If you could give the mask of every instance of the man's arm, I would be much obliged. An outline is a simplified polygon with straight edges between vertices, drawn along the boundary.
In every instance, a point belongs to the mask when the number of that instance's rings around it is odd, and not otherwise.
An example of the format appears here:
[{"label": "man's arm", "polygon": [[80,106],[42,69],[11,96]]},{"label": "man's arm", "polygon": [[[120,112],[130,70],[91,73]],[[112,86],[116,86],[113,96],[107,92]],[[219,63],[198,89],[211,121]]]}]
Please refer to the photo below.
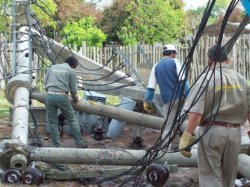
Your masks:
[{"label": "man's arm", "polygon": [[75,71],[72,71],[70,83],[70,92],[74,103],[78,102],[78,101],[77,90],[78,92],[77,83],[76,75]]},{"label": "man's arm", "polygon": [[146,88],[144,96],[144,100],[143,104],[144,110],[148,112],[149,113],[151,113],[153,110],[152,104],[154,96],[155,90],[155,88],[157,84],[155,74],[155,69],[156,63],[152,68],[149,79],[147,88]]},{"label": "man's arm", "polygon": [[193,134],[194,131],[196,127],[197,127],[201,120],[202,115],[198,113],[190,112],[188,116],[188,123],[186,129],[187,132],[191,134]]},{"label": "man's arm", "polygon": [[181,153],[183,155],[186,157],[190,157],[193,155],[188,150],[184,150],[191,144],[192,144],[193,140],[193,133],[198,124],[200,123],[202,115],[198,113],[190,112],[189,115],[188,119],[188,123],[186,129],[182,135],[180,140],[179,149],[182,150]]},{"label": "man's arm", "polygon": [[46,88],[49,76],[51,69],[48,69],[44,80],[45,90],[46,92],[47,90],[47,88]]}]

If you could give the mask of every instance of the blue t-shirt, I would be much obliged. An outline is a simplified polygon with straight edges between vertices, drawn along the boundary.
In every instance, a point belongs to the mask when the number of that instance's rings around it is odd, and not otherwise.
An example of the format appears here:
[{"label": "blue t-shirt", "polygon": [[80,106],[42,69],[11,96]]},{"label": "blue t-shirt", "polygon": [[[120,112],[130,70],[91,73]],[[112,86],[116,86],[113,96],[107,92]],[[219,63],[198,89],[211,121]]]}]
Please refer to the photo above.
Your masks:
[{"label": "blue t-shirt", "polygon": [[[163,103],[168,103],[172,100],[176,100],[183,96],[183,94],[181,94],[181,88],[183,83],[184,85],[184,81],[179,81],[179,80],[176,68],[176,63],[174,59],[172,58],[164,58],[158,62],[155,68],[155,75],[158,86],[159,85],[161,96]],[[174,96],[173,94],[174,92]]]}]

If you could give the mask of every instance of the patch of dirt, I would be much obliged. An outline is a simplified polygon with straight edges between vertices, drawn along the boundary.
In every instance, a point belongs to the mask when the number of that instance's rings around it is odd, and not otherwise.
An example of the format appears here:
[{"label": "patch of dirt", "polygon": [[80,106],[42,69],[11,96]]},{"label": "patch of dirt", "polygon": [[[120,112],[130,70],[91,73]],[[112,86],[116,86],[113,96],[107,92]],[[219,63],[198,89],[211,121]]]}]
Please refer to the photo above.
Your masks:
[{"label": "patch of dirt", "polygon": [[[113,139],[106,139],[101,141],[97,141],[92,138],[90,134],[84,134],[83,136],[88,144],[89,148],[112,148],[127,149],[131,149],[130,146],[133,141],[133,137],[140,136],[143,140],[144,149],[150,148],[155,142],[158,139],[160,131],[152,129],[130,125],[125,125],[123,134],[119,138]],[[197,168],[178,168],[178,173],[170,173],[170,177],[163,187],[198,187],[198,179]],[[44,187],[80,187],[84,186],[89,187],[107,187],[111,186],[115,187],[118,186],[116,182],[121,182],[121,180],[126,180],[126,176],[115,180],[109,181],[104,182],[98,185],[96,184],[88,184],[85,180],[63,181],[58,181],[46,180],[39,186]],[[2,119],[0,122],[0,138],[2,139],[11,138],[11,127],[7,119]],[[74,147],[74,142],[72,137],[68,134],[63,133],[61,137],[61,142],[63,147]],[[44,128],[46,127],[42,124],[39,129],[42,134],[41,138],[42,142],[45,147],[51,147],[51,141],[50,136],[46,134]],[[153,186],[147,182],[145,174],[143,175],[139,186],[148,187]],[[87,166],[79,165],[64,165],[65,167],[69,167],[78,170]],[[0,184],[1,187],[8,186],[28,186],[26,185],[19,184],[17,185],[10,185]],[[125,186],[133,186],[133,182],[128,182]],[[243,127],[244,131],[248,131],[250,127]]]}]

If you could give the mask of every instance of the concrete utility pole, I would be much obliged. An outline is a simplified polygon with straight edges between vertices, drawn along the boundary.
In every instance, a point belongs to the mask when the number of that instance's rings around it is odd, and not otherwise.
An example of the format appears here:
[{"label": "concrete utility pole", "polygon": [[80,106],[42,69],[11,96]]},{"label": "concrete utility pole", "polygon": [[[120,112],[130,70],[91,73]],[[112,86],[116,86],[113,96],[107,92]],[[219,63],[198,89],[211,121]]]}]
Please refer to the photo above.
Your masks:
[{"label": "concrete utility pole", "polygon": [[[110,150],[96,150],[91,149],[79,150],[80,152],[76,150],[70,151],[71,154],[67,154],[67,156],[63,156],[67,151],[67,149],[58,150],[57,149],[53,151],[49,148],[41,149],[36,149],[30,157],[35,160],[40,160],[48,162],[53,162],[56,160],[60,162],[67,163],[94,163],[101,158],[100,155],[109,155],[108,157],[113,159],[101,159],[99,164],[104,164],[131,165],[141,158],[145,155],[145,151],[126,150],[125,153],[123,151],[119,152]],[[116,119],[130,123],[139,125],[150,128],[157,129],[161,129],[164,122],[163,118],[148,115],[119,108],[105,105],[99,103],[93,104],[87,101],[82,100],[75,104],[73,102],[73,109],[90,114],[94,114]],[[196,151],[193,150],[193,155],[191,160],[180,155],[180,153],[168,153],[161,159],[159,161],[161,164],[162,159],[169,162],[177,164],[184,167],[191,167],[196,166],[197,162],[197,156]],[[238,172],[244,176],[249,176],[250,170],[250,157],[246,154],[240,154],[238,160],[239,158],[239,165]],[[46,93],[32,93],[31,98],[35,99],[43,103],[45,102]],[[245,137],[242,142],[242,149],[247,150],[244,152],[248,152],[250,146],[248,137]],[[182,125],[181,130],[185,130],[185,125]],[[81,154],[83,158],[79,159],[72,159],[80,157]],[[45,158],[47,154],[49,158]]]},{"label": "concrete utility pole", "polygon": [[27,152],[18,145],[27,145],[28,141],[28,130],[29,108],[29,100],[30,96],[29,91],[31,83],[31,72],[32,70],[30,64],[31,64],[30,59],[31,61],[30,55],[32,55],[31,48],[29,30],[19,26],[24,25],[28,25],[26,16],[29,15],[29,8],[27,8],[28,0],[17,0],[13,2],[12,14],[13,18],[12,28],[13,36],[13,50],[12,77],[8,83],[6,87],[5,93],[6,97],[13,105],[13,119],[12,140],[11,145],[4,146],[4,150],[7,155],[11,155],[9,159],[9,166],[14,168],[23,169],[27,167]]},{"label": "concrete utility pole", "polygon": [[[100,103],[92,103],[88,101],[82,100],[81,100],[76,103],[72,103],[73,108],[78,111],[84,112],[85,113],[99,115],[114,119],[115,119],[133,124],[141,125],[145,127],[157,129],[161,129],[162,126],[164,122],[164,119],[162,118],[136,112],[111,106],[104,105]],[[31,93],[31,98],[36,100],[42,103],[45,103],[45,100],[47,93]]]},{"label": "concrete utility pole", "polygon": [[[133,165],[146,154],[146,150],[130,150],[126,149],[122,150],[112,149],[83,149],[75,148],[77,149],[71,148],[52,148],[46,147],[48,148],[35,148],[31,151],[30,158],[33,161],[42,161],[52,163],[76,164],[89,164],[112,165],[118,165],[129,166]],[[183,156],[179,153],[166,153],[163,157],[156,161],[156,162],[165,164],[166,160],[169,163],[174,163],[181,167],[197,167],[197,160],[196,162],[197,154],[195,150],[191,153],[193,154],[191,158],[187,158]],[[160,152],[159,155],[163,155],[163,152]]]},{"label": "concrete utility pole", "polygon": [[[41,39],[40,33],[31,28],[32,20],[28,20],[30,15],[29,8],[29,0],[13,0],[13,13],[12,11],[13,21],[12,27],[13,35],[13,50],[12,77],[7,84],[5,93],[7,98],[13,105],[13,127],[11,140],[5,140],[0,143],[0,162],[1,168],[6,169],[11,168],[24,171],[27,167],[28,163],[32,161],[42,161],[56,163],[83,164],[94,164],[127,165],[133,165],[147,153],[143,150],[127,150],[97,149],[56,148],[32,148],[28,146],[28,129],[30,89],[32,68],[31,64],[32,58],[32,47],[31,38],[38,43]],[[99,104],[92,104],[83,100],[73,105],[74,109],[90,114],[94,114],[116,119],[130,123],[141,125],[148,128],[161,129],[165,119],[157,117]],[[167,153],[156,162],[162,163],[168,162],[178,164],[179,166],[188,167],[196,166],[197,155],[195,150],[191,158],[186,158],[178,153]],[[246,154],[239,154],[239,173],[249,178],[250,168],[250,157]],[[70,49],[66,49],[55,41],[54,56],[63,53],[56,61],[60,62],[68,56],[72,54]],[[89,59],[74,53],[79,60],[83,59],[87,64],[91,64],[93,68],[100,67],[100,65]],[[45,101],[46,94],[32,93],[31,97],[41,102]],[[41,44],[38,54],[44,57],[48,57]],[[117,71],[110,79],[125,76]],[[124,82],[129,83],[133,82],[132,78],[127,78]],[[109,69],[104,69],[102,73],[110,73]],[[50,42],[48,38],[44,37],[46,42]]]}]

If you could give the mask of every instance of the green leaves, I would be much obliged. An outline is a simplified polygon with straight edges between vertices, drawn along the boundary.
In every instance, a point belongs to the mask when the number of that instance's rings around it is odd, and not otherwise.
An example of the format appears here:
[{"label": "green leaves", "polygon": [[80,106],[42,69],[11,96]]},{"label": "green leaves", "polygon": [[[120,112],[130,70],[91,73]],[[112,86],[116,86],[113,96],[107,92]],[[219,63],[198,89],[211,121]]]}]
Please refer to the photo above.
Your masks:
[{"label": "green leaves", "polygon": [[[213,24],[217,22],[221,15],[222,17],[227,9],[230,2],[230,0],[217,0],[212,10],[210,17],[208,21],[208,24]],[[189,10],[188,13],[190,17],[189,21],[191,26],[195,27],[193,29],[200,23],[201,19],[206,8],[206,5],[199,7],[198,8]]]},{"label": "green leaves", "polygon": [[[156,42],[170,42],[182,36],[185,25],[184,19],[185,15],[184,11],[181,9],[176,9],[176,5],[168,1],[160,0],[146,0],[148,1],[137,0],[137,2],[132,1],[126,9],[130,14],[125,21],[124,25],[118,35],[121,40],[127,45],[130,38],[133,42],[135,38],[138,42],[144,43],[148,43],[152,44]],[[127,40],[123,41],[125,37]],[[126,27],[126,29],[123,28]]]},{"label": "green leaves", "polygon": [[102,44],[106,39],[106,37],[104,33],[94,25],[94,21],[92,17],[86,17],[81,19],[78,21],[72,22],[67,22],[67,23],[63,30],[63,34],[67,36],[63,41],[64,44],[72,44],[70,45],[76,44],[78,49],[81,47],[83,41],[86,41],[87,46],[102,46]]},{"label": "green leaves", "polygon": [[[184,34],[185,22],[185,13],[182,8],[183,4],[176,0],[138,0],[134,1],[130,0],[124,1],[118,1],[113,4],[108,10],[104,11],[105,15],[105,27],[106,33],[113,33],[111,40],[120,40],[122,44],[127,45],[132,45],[138,43],[138,42],[143,43],[152,44],[158,42],[170,42],[179,38]],[[117,22],[116,26],[107,23],[114,23],[110,20],[114,20]],[[124,5],[121,9],[120,4]],[[110,25],[110,28],[106,27]]]},{"label": "green leaves", "polygon": [[56,28],[57,24],[55,20],[52,18],[56,15],[57,11],[57,6],[54,2],[53,0],[36,0],[36,3],[31,6],[35,14],[43,27],[49,27]]}]

